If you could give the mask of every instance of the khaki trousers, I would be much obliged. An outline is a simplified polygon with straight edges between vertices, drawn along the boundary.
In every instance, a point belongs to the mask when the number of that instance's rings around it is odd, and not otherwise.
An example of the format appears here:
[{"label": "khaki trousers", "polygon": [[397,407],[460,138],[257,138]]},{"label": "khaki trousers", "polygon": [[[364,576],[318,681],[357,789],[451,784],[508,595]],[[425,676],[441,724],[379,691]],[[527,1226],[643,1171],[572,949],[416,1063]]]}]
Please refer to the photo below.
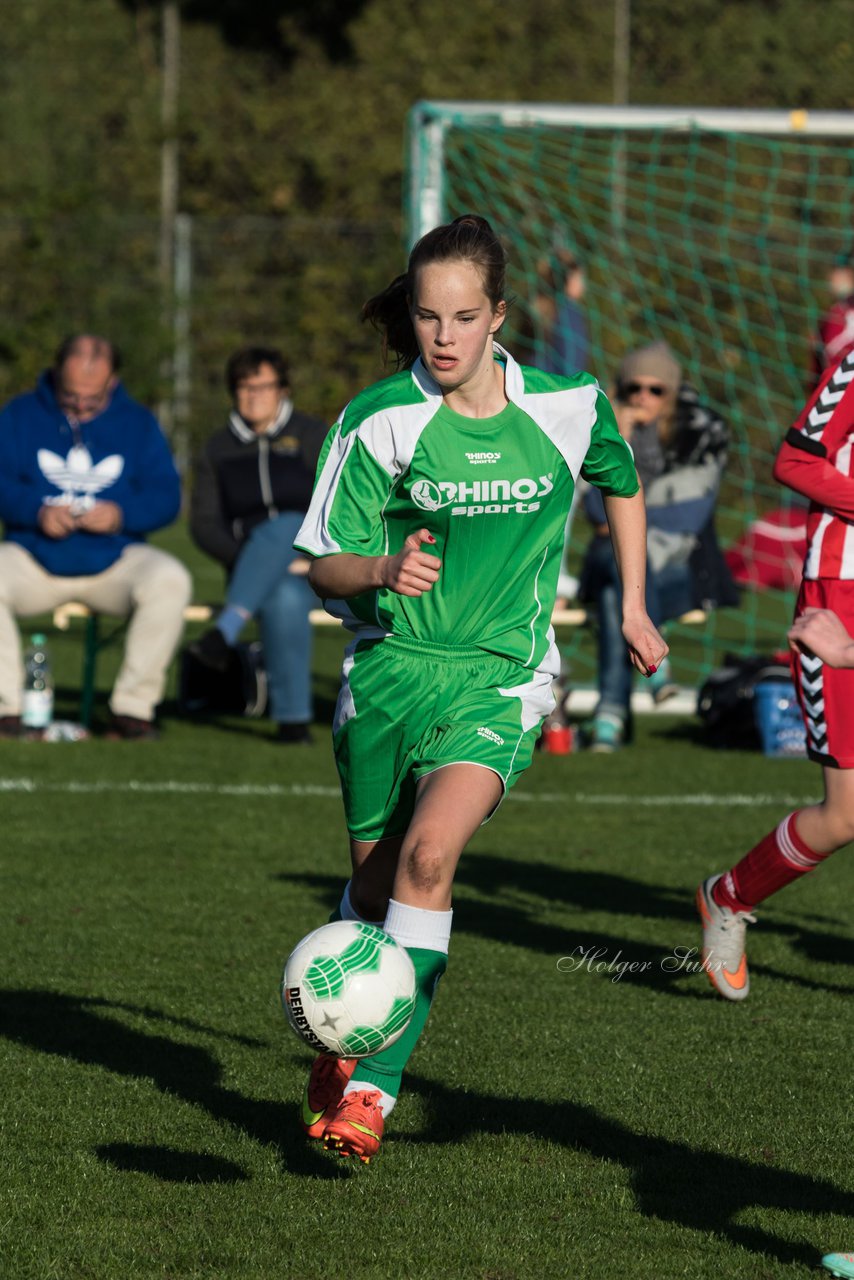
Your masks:
[{"label": "khaki trousers", "polygon": [[124,656],[109,702],[112,713],[151,721],[164,692],[168,670],[183,632],[183,612],[191,597],[192,583],[189,573],[177,559],[158,549],[142,544],[130,545],[113,565],[95,576],[50,576],[31,555],[15,543],[0,543],[0,715],[20,715],[24,674],[21,641],[15,618],[49,613],[62,604],[77,600],[97,612],[130,620],[126,634]]}]

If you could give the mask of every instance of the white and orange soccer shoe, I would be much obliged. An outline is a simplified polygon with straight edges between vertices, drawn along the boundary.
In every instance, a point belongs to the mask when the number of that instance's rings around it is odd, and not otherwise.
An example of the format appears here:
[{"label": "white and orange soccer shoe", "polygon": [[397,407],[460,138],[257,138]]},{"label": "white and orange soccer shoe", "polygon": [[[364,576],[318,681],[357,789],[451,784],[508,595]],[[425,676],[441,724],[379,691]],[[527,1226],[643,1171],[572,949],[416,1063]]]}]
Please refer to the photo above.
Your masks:
[{"label": "white and orange soccer shoe", "polygon": [[702,963],[709,980],[718,992],[729,1001],[745,1000],[749,993],[749,976],[745,948],[746,924],[755,922],[755,917],[751,914],[719,906],[712,897],[712,891],[721,875],[710,877],[697,888],[696,903],[703,927]]},{"label": "white and orange soccer shoe", "polygon": [[854,1253],[834,1253],[825,1255],[822,1259],[822,1264],[834,1277],[854,1278]]}]

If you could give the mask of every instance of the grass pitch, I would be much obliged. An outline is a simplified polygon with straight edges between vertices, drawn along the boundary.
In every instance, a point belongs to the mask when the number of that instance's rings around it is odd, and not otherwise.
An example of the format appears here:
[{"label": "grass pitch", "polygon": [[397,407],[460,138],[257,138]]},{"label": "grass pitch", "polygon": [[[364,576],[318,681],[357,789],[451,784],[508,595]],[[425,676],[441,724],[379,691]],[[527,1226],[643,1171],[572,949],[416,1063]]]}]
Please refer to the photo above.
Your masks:
[{"label": "grass pitch", "polygon": [[[296,1126],[296,1106],[310,1058],[286,1026],[276,992],[282,963],[295,941],[327,917],[346,875],[344,826],[326,722],[310,748],[277,746],[267,723],[229,720],[212,727],[178,719],[167,703],[160,743],[1,743],[3,974],[0,996],[0,1118],[4,1169],[0,1205],[0,1276],[14,1280],[414,1278],[642,1280],[809,1277],[825,1250],[851,1248],[854,1236],[850,1087],[852,938],[847,907],[854,885],[850,854],[843,853],[768,904],[749,936],[753,992],[741,1007],[719,1000],[695,967],[698,938],[691,897],[700,878],[729,864],[793,806],[818,795],[819,771],[807,763],[708,750],[689,721],[640,720],[638,745],[614,757],[539,757],[519,788],[474,840],[460,867],[449,968],[377,1161],[362,1169],[305,1143]],[[341,645],[338,633],[319,637],[315,671],[320,715],[328,720]],[[73,715],[80,632],[53,640],[61,684],[58,714]],[[116,657],[103,654],[102,701]]]}]

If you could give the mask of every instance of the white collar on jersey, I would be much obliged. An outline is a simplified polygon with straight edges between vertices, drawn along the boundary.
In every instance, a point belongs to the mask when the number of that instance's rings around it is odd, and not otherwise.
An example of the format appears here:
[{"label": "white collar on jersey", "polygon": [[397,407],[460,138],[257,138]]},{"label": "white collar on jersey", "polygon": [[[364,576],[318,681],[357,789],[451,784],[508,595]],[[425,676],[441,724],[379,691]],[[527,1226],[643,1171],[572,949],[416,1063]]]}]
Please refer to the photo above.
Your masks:
[{"label": "white collar on jersey", "polygon": [[[497,341],[493,340],[493,352],[501,358],[505,365],[505,390],[508,400],[520,405],[524,395],[524,383],[519,365],[506,349],[501,346]],[[411,368],[412,377],[428,399],[442,399],[442,389],[428,371],[419,357]]]}]

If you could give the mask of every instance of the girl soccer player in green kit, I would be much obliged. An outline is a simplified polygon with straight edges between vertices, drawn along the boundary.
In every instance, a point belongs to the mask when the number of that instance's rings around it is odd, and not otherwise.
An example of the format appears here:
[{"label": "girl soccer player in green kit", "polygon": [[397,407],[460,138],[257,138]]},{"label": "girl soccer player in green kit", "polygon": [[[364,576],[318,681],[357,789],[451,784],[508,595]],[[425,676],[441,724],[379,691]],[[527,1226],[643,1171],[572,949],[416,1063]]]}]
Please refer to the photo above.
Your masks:
[{"label": "girl soccer player in green kit", "polygon": [[312,557],[311,586],[356,634],[346,653],[333,733],[351,847],[352,872],[337,915],[378,923],[411,954],[420,988],[415,1013],[402,1038],[381,1053],[355,1061],[321,1055],[314,1064],[303,1101],[302,1122],[307,1133],[343,1155],[374,1156],[447,959],[454,874],[464,847],[530,762],[542,722],[553,708],[552,681],[560,665],[550,621],[562,555],[564,528],[578,475],[602,489],[623,586],[624,635],[635,667],[649,676],[668,651],[647,615],[644,602],[645,512],[631,451],[618,433],[610,404],[591,375],[559,376],[520,366],[495,340],[506,314],[504,250],[486,219],[469,214],[425,234],[410,254],[408,270],[363,308],[397,358],[398,372],[354,397],[329,435],[320,458],[313,499],[294,546]]}]

